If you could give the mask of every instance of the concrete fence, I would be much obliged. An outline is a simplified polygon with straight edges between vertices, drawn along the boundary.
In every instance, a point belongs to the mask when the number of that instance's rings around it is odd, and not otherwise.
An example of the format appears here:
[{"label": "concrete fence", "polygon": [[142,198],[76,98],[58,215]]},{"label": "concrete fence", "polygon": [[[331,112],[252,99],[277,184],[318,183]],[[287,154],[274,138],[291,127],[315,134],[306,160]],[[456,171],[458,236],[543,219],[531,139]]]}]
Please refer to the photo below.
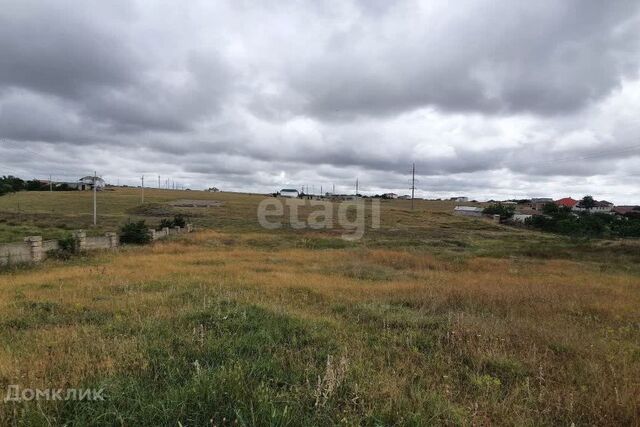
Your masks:
[{"label": "concrete fence", "polygon": [[[24,238],[23,243],[18,243],[0,244],[0,266],[12,265],[24,263],[37,263],[45,260],[50,252],[61,248],[57,240],[43,240],[41,236],[30,236]],[[77,230],[72,235],[75,241],[75,247],[78,252],[91,250],[106,249],[116,250],[120,245],[118,233],[112,232],[108,232],[103,236],[87,237],[86,232],[82,230]],[[172,235],[192,232],[193,228],[191,224],[187,224],[185,228],[178,227],[170,228],[166,227],[159,231],[151,229],[149,231],[153,241]]]}]

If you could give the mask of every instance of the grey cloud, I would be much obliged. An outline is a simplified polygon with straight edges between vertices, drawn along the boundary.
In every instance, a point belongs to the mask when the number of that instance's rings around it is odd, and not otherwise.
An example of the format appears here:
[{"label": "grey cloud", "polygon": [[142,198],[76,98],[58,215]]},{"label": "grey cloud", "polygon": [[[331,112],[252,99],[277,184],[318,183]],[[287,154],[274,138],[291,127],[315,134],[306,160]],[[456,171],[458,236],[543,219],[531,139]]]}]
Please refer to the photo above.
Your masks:
[{"label": "grey cloud", "polygon": [[134,80],[139,62],[131,46],[118,30],[118,25],[112,19],[121,20],[122,12],[128,9],[127,2],[114,3],[111,8],[102,6],[97,2],[42,2],[26,0],[18,2],[4,2],[0,11],[0,86],[15,86],[65,97],[79,97],[84,90],[92,90],[97,86],[126,85]]},{"label": "grey cloud", "polygon": [[[415,161],[424,195],[467,192],[479,195],[552,191],[603,184],[622,195],[615,177],[636,173],[640,150],[627,149],[640,141],[640,127],[634,125],[640,112],[638,2],[624,0],[606,3],[593,0],[557,2],[468,1],[452,6],[446,2],[380,1],[279,2],[276,6],[243,2],[191,2],[179,5],[144,1],[23,2],[3,2],[0,15],[0,167],[45,177],[49,174],[80,176],[95,170],[134,185],[142,174],[173,176],[194,188],[217,185],[263,192],[281,185],[337,185],[340,191],[350,191],[357,176],[370,191],[406,188],[410,165]],[[640,197],[632,184],[623,192]]]},{"label": "grey cloud", "polygon": [[428,105],[451,111],[481,111],[491,113],[529,112],[546,115],[574,111],[607,94],[627,75],[636,75],[638,66],[638,42],[637,31],[639,3],[632,1],[608,3],[578,0],[566,2],[472,2],[438,10],[440,16],[425,15],[424,25],[418,17],[422,11],[417,2],[400,3],[399,12],[359,21],[346,31],[335,32],[321,45],[312,60],[294,67],[291,72],[292,86],[307,101],[308,112],[324,117],[347,118],[363,114],[391,114]]}]

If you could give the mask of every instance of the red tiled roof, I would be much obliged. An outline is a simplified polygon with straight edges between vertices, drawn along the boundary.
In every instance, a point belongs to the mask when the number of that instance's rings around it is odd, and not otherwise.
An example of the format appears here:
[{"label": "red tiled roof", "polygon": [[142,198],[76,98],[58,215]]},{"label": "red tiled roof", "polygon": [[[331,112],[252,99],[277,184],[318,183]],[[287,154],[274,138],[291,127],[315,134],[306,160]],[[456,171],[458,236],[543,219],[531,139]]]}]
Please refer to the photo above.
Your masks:
[{"label": "red tiled roof", "polygon": [[567,197],[555,201],[555,204],[559,206],[563,206],[567,207],[572,208],[578,203],[578,201],[571,198],[571,197]]}]

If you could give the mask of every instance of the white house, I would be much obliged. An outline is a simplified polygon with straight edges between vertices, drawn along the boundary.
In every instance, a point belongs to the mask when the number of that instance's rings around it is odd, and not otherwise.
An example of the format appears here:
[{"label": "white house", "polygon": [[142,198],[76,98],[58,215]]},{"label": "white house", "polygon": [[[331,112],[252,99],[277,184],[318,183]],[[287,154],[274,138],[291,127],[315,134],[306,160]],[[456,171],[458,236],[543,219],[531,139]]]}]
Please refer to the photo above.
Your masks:
[{"label": "white house", "polygon": [[77,188],[80,190],[93,190],[94,184],[97,191],[101,190],[105,187],[106,183],[103,179],[99,177],[89,176],[85,176],[78,180]]},{"label": "white house", "polygon": [[280,196],[290,198],[296,198],[300,195],[299,194],[298,190],[294,189],[281,189],[279,193]]},{"label": "white house", "polygon": [[586,208],[582,206],[580,201],[571,209],[574,211],[586,211],[590,213],[606,213],[611,214],[614,207],[614,204],[607,201],[595,201],[594,207]]},{"label": "white house", "polygon": [[459,196],[461,197],[454,197],[450,199],[450,200],[458,202],[468,202],[469,200],[469,198],[464,196]]}]

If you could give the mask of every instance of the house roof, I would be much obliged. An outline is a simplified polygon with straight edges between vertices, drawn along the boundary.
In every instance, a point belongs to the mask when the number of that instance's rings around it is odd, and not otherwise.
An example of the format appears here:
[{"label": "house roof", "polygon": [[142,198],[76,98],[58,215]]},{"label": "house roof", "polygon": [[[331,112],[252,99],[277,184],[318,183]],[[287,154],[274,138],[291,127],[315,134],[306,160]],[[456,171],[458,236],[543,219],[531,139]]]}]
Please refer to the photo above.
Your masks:
[{"label": "house roof", "polygon": [[515,214],[527,215],[538,216],[542,216],[541,212],[528,207],[522,207],[515,212]]},{"label": "house roof", "polygon": [[555,201],[555,205],[562,206],[571,208],[575,206],[578,202],[578,200],[576,200],[570,197],[566,197]]},{"label": "house roof", "polygon": [[614,208],[613,207],[613,211],[621,215],[624,215],[631,212],[639,212],[640,214],[640,208],[636,206],[618,206]]},{"label": "house roof", "polygon": [[551,198],[532,198],[531,201],[533,203],[544,203],[553,202],[553,199]]},{"label": "house roof", "polygon": [[89,176],[85,176],[81,178],[80,177],[79,181],[89,181],[93,182],[95,180],[96,182],[100,182],[105,181],[100,177]]}]

